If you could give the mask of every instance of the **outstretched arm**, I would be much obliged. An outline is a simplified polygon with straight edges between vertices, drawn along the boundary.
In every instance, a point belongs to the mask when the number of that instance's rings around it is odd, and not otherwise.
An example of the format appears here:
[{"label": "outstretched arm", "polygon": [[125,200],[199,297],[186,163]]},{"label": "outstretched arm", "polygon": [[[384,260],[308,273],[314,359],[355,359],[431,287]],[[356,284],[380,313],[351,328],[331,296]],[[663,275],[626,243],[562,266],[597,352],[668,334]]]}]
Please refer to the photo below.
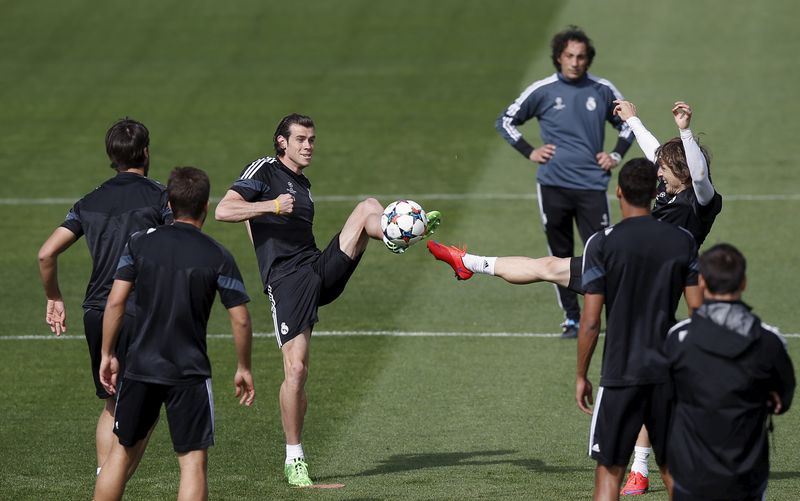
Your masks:
[{"label": "outstretched arm", "polygon": [[229,190],[221,201],[220,201],[215,210],[215,216],[216,220],[226,222],[239,222],[251,219],[266,214],[272,213],[277,215],[282,214],[287,214],[293,212],[294,197],[290,194],[286,193],[279,195],[277,199],[254,202],[249,202],[243,198],[241,194],[233,190]]},{"label": "outstretched arm", "polygon": [[623,100],[615,100],[614,114],[617,115],[629,125],[635,136],[638,143],[648,160],[655,162],[655,152],[659,146],[659,142],[655,137],[644,125],[638,117],[636,107],[633,103]]},{"label": "outstretched arm", "polygon": [[236,390],[235,396],[240,398],[239,404],[248,406],[252,405],[255,397],[255,392],[253,379],[251,371],[251,360],[252,330],[249,312],[245,303],[228,309],[238,362],[237,369],[234,378]]},{"label": "outstretched arm", "polygon": [[697,199],[700,205],[707,205],[713,198],[715,191],[708,174],[708,167],[706,158],[696,141],[690,127],[690,123],[692,115],[692,110],[690,106],[684,102],[678,100],[672,109],[672,111],[676,124],[679,127],[680,135],[686,154],[687,164],[691,175],[693,188]]},{"label": "outstretched arm", "polygon": [[78,238],[73,232],[63,227],[57,227],[39,250],[38,259],[40,275],[47,299],[46,310],[46,323],[50,326],[50,330],[58,336],[67,331],[66,320],[66,312],[58,281],[57,264],[58,256],[73,244]]}]

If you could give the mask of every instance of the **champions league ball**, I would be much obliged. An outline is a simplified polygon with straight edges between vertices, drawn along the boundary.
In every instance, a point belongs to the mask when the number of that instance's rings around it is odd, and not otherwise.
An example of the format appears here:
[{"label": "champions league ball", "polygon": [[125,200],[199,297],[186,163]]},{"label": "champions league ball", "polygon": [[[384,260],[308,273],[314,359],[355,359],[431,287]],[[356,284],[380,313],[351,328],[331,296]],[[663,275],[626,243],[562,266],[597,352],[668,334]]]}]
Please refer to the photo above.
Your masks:
[{"label": "champions league ball", "polygon": [[417,242],[425,235],[428,223],[428,220],[425,212],[420,205],[413,201],[409,200],[398,200],[388,205],[385,209],[381,218],[381,228],[386,239],[392,242],[399,248],[404,249]]}]

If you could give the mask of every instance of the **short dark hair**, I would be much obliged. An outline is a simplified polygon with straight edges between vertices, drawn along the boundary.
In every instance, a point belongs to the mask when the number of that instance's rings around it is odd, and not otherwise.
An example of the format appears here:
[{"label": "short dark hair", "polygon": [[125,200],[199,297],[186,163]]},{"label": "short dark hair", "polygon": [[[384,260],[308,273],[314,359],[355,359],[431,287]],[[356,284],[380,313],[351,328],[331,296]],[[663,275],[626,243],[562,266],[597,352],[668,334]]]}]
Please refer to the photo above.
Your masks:
[{"label": "short dark hair", "polygon": [[118,170],[131,168],[148,167],[148,154],[145,150],[149,147],[149,130],[140,122],[126,117],[120,119],[109,128],[105,137],[106,151],[111,163],[111,167]]},{"label": "short dark hair", "polygon": [[744,283],[746,271],[746,260],[742,253],[733,245],[725,243],[720,243],[703,252],[699,259],[699,267],[708,291],[714,294],[728,294],[740,291]]},{"label": "short dark hair", "polygon": [[290,126],[294,124],[309,128],[313,128],[314,124],[313,120],[307,116],[295,113],[293,113],[284,117],[277,126],[273,139],[273,143],[275,151],[277,157],[282,157],[285,150],[278,145],[278,136],[282,136],[288,140],[290,136]]},{"label": "short dark hair", "polygon": [[621,168],[618,175],[618,184],[626,201],[631,205],[642,208],[649,207],[656,194],[657,180],[657,170],[654,164],[646,158],[641,157],[629,160]]},{"label": "short dark hair", "polygon": [[[672,172],[684,185],[688,185],[691,181],[691,175],[686,158],[686,154],[682,139],[676,136],[658,147],[655,154],[657,162]],[[706,165],[710,165],[710,155],[707,149],[696,141],[706,161]]]},{"label": "short dark hair", "polygon": [[578,26],[573,25],[569,25],[566,29],[554,35],[551,41],[552,57],[552,61],[557,70],[561,72],[561,65],[558,60],[570,41],[576,41],[585,44],[587,49],[587,69],[591,66],[596,52],[591,40]]},{"label": "short dark hair", "polygon": [[176,167],[170,174],[167,186],[168,198],[175,219],[181,218],[202,219],[209,199],[210,189],[210,181],[208,176],[203,170],[189,166],[184,167]]}]

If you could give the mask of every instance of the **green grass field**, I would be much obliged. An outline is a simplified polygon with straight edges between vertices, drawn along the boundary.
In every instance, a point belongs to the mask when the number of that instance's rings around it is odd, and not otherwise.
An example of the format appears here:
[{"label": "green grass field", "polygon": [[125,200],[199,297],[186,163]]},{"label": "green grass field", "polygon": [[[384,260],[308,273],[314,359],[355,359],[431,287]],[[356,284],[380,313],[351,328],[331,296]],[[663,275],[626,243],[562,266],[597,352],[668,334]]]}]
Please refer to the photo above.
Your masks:
[{"label": "green grass field", "polygon": [[[151,131],[151,176],[162,181],[175,165],[195,165],[210,172],[213,197],[220,198],[246,163],[271,151],[271,135],[279,118],[295,110],[315,117],[318,139],[313,166],[306,172],[314,187],[317,244],[327,244],[361,196],[378,196],[383,203],[406,196],[445,214],[437,238],[489,255],[545,255],[547,250],[538,218],[534,170],[492,129],[496,116],[532,81],[553,72],[547,42],[554,32],[573,22],[585,28],[599,50],[591,72],[611,79],[625,96],[637,104],[644,122],[662,140],[676,134],[669,110],[674,100],[687,100],[695,110],[693,129],[713,153],[712,174],[725,206],[705,245],[728,241],[742,248],[749,260],[747,300],[764,319],[788,333],[800,332],[796,318],[798,163],[792,148],[800,131],[796,23],[800,10],[795,2],[710,1],[646,2],[422,0],[313,0],[299,4],[270,1],[15,2],[0,0],[0,202],[4,215],[0,223],[0,499],[89,499],[94,481],[94,423],[101,406],[93,396],[79,309],[91,264],[82,241],[60,258],[60,278],[69,313],[68,339],[53,341],[43,321],[44,301],[36,265],[36,251],[75,200],[113,174],[104,153],[103,136],[112,121],[126,114],[146,123]],[[205,230],[234,252],[248,286],[256,331],[268,334],[253,343],[258,403],[250,410],[236,406],[231,381],[235,363],[231,339],[216,335],[208,341],[216,375],[217,446],[210,450],[211,499],[590,499],[594,464],[584,453],[590,420],[574,404],[575,344],[550,337],[478,337],[476,333],[554,333],[562,320],[551,285],[515,287],[482,276],[460,284],[420,246],[398,258],[373,242],[342,298],[320,311],[319,331],[354,331],[362,335],[314,337],[304,443],[315,479],[347,485],[339,490],[290,490],[282,480],[283,441],[276,398],[283,371],[252,251],[243,227],[209,221]],[[127,492],[127,499],[173,499],[177,490],[178,470],[165,424],[161,423]],[[776,418],[769,499],[795,500],[800,492],[799,412]],[[219,335],[229,333],[225,312],[216,308],[208,332]],[[453,336],[371,336],[377,331],[447,333]],[[645,500],[668,498],[659,480]],[[800,342],[793,336],[788,342],[795,361],[800,360]],[[538,143],[534,123],[523,130]],[[595,384],[601,360],[592,363]]]}]

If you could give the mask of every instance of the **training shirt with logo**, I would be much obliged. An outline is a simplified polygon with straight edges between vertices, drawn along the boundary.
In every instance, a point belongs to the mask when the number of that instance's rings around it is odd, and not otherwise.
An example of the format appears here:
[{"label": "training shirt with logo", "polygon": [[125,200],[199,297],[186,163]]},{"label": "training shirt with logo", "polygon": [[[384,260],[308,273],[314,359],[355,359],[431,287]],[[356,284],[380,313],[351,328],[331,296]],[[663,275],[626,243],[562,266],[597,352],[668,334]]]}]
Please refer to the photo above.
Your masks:
[{"label": "training shirt with logo", "polygon": [[312,230],[314,215],[314,203],[310,192],[311,184],[307,177],[293,172],[277,159],[270,157],[264,157],[249,164],[230,188],[238,193],[248,202],[273,200],[282,194],[288,193],[294,195],[294,204],[292,214],[278,214],[271,213],[262,215],[249,220],[255,250],[265,291],[269,280],[276,280],[290,273],[303,263],[319,254]]},{"label": "training shirt with logo", "polygon": [[229,309],[249,301],[240,273],[232,256],[224,247],[191,224],[177,222],[172,225],[161,226],[138,232],[131,237],[119,262],[115,278],[133,283],[137,293],[135,302],[136,328],[127,353],[125,378],[151,383],[173,385],[211,377],[211,368],[206,349],[206,328],[215,296],[218,291],[222,304]]},{"label": "training shirt with logo", "polygon": [[172,222],[172,214],[167,205],[167,195],[165,187],[156,181],[132,172],[120,172],[74,204],[61,226],[69,230],[79,238],[85,235],[92,261],[92,272],[86,291],[83,307],[103,310],[112,286],[117,264],[129,236],[136,231]]},{"label": "training shirt with logo", "polygon": [[668,330],[676,322],[675,314],[682,292],[686,286],[697,284],[697,256],[694,238],[685,230],[647,215],[627,218],[612,226],[595,234],[587,241],[583,260],[583,284],[586,294],[604,294],[606,317],[606,331],[600,385],[606,387],[665,383],[668,379],[667,364],[661,348]]},{"label": "training shirt with logo", "polygon": [[708,205],[701,205],[698,201],[694,190],[690,188],[684,190],[673,196],[668,195],[663,188],[663,183],[659,182],[658,197],[657,195],[653,208],[652,214],[655,218],[684,228],[690,232],[696,241],[698,248],[701,246],[711,229],[716,217],[722,211],[722,196],[716,191]]},{"label": "training shirt with logo", "polygon": [[534,117],[538,119],[542,144],[553,144],[557,147],[554,156],[547,162],[539,166],[536,177],[540,185],[573,189],[606,190],[610,179],[610,172],[601,169],[595,156],[604,150],[605,124],[609,123],[620,132],[618,136],[626,142],[625,151],[635,139],[629,125],[613,114],[614,100],[624,98],[610,81],[588,74],[576,81],[567,80],[558,72],[546,78],[532,83],[496,120],[496,128],[507,142],[527,158],[534,148],[524,140],[517,127]]}]

